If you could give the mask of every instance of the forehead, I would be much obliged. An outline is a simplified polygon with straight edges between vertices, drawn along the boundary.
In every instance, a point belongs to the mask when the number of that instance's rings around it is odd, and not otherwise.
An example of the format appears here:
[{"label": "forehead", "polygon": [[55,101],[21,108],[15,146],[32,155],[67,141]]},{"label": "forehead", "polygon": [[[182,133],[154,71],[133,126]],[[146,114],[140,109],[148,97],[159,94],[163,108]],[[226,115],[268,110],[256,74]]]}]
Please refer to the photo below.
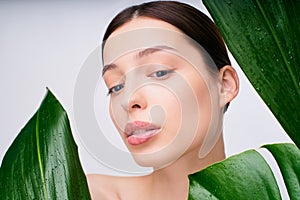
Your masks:
[{"label": "forehead", "polygon": [[[213,71],[213,72],[217,72],[218,70],[214,63],[212,59],[209,55],[204,48],[195,41],[184,34],[180,32],[173,30],[162,28],[156,28],[146,28],[136,29],[128,31],[121,31],[119,34],[113,35],[106,40],[103,44],[103,49],[102,53],[104,66],[113,65],[116,60],[121,57],[131,52],[135,51],[139,51],[144,53],[153,51],[162,47],[165,49],[172,49],[172,52],[184,59],[192,65],[198,70],[203,69],[209,69]],[[208,65],[210,67],[203,67]]]}]

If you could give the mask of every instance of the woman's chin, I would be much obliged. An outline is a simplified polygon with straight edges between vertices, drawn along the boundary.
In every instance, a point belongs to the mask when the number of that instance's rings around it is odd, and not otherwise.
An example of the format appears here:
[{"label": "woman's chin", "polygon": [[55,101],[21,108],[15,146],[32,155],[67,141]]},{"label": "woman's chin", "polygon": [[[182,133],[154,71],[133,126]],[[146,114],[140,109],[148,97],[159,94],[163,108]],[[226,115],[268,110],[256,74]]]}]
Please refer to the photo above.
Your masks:
[{"label": "woman's chin", "polygon": [[153,167],[155,170],[163,168],[173,163],[177,160],[183,155],[186,150],[186,148],[181,148],[183,149],[177,148],[172,148],[175,147],[171,145],[153,146],[148,145],[150,146],[138,149],[136,149],[132,150],[131,153],[134,159],[137,164],[143,167]]}]

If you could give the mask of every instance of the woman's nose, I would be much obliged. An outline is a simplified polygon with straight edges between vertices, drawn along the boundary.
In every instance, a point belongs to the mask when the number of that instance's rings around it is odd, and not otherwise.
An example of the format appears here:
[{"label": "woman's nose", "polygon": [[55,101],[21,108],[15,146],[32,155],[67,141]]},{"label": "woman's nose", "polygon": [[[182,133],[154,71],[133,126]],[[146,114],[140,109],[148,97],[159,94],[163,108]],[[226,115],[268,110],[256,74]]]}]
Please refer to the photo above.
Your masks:
[{"label": "woman's nose", "polygon": [[126,101],[125,104],[123,104],[124,109],[128,111],[129,112],[133,112],[137,110],[141,110],[146,108],[147,106],[146,100],[143,95],[142,92],[143,91],[135,91],[134,93],[130,95],[127,99],[127,103]]}]

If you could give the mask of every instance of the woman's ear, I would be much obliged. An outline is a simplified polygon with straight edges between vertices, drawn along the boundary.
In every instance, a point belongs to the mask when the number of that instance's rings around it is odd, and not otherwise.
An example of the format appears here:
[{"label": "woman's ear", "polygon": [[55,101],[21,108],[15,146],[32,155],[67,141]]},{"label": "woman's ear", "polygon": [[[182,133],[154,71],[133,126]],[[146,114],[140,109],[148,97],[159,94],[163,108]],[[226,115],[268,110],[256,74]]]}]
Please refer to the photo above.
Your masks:
[{"label": "woman's ear", "polygon": [[232,66],[228,65],[227,65],[223,67],[222,67],[219,72],[219,79],[221,83],[220,94],[221,92],[221,97],[220,102],[222,107],[224,106],[235,98],[238,93],[239,89],[239,80],[237,74],[235,70]]}]

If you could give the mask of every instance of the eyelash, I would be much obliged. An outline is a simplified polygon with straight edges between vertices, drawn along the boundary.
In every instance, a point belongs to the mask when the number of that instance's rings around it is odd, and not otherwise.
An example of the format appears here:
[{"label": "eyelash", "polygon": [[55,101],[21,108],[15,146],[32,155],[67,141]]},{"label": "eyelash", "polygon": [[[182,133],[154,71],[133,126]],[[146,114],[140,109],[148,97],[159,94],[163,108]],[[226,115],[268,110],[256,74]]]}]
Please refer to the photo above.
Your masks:
[{"label": "eyelash", "polygon": [[[174,72],[174,70],[160,70],[156,71],[150,74],[149,77],[153,77],[159,79],[159,80],[163,80],[169,77],[169,74]],[[122,89],[124,88],[124,84],[119,84],[115,86],[114,86],[110,88],[109,88],[107,96],[112,94],[113,93],[117,93]],[[159,73],[163,73],[159,75],[158,75]],[[117,89],[117,91],[113,91],[116,89]]]},{"label": "eyelash", "polygon": [[[156,71],[150,74],[149,77],[154,77],[162,80],[163,79],[168,78],[170,73],[172,73],[175,71],[173,70],[158,70],[160,71]],[[163,73],[161,76],[157,75],[159,73]]]},{"label": "eyelash", "polygon": [[[107,96],[108,95],[109,95],[113,93],[118,93],[124,86],[124,84],[119,84],[113,87],[109,88]],[[117,88],[120,87],[122,88],[120,88],[116,91],[113,91]]]}]

